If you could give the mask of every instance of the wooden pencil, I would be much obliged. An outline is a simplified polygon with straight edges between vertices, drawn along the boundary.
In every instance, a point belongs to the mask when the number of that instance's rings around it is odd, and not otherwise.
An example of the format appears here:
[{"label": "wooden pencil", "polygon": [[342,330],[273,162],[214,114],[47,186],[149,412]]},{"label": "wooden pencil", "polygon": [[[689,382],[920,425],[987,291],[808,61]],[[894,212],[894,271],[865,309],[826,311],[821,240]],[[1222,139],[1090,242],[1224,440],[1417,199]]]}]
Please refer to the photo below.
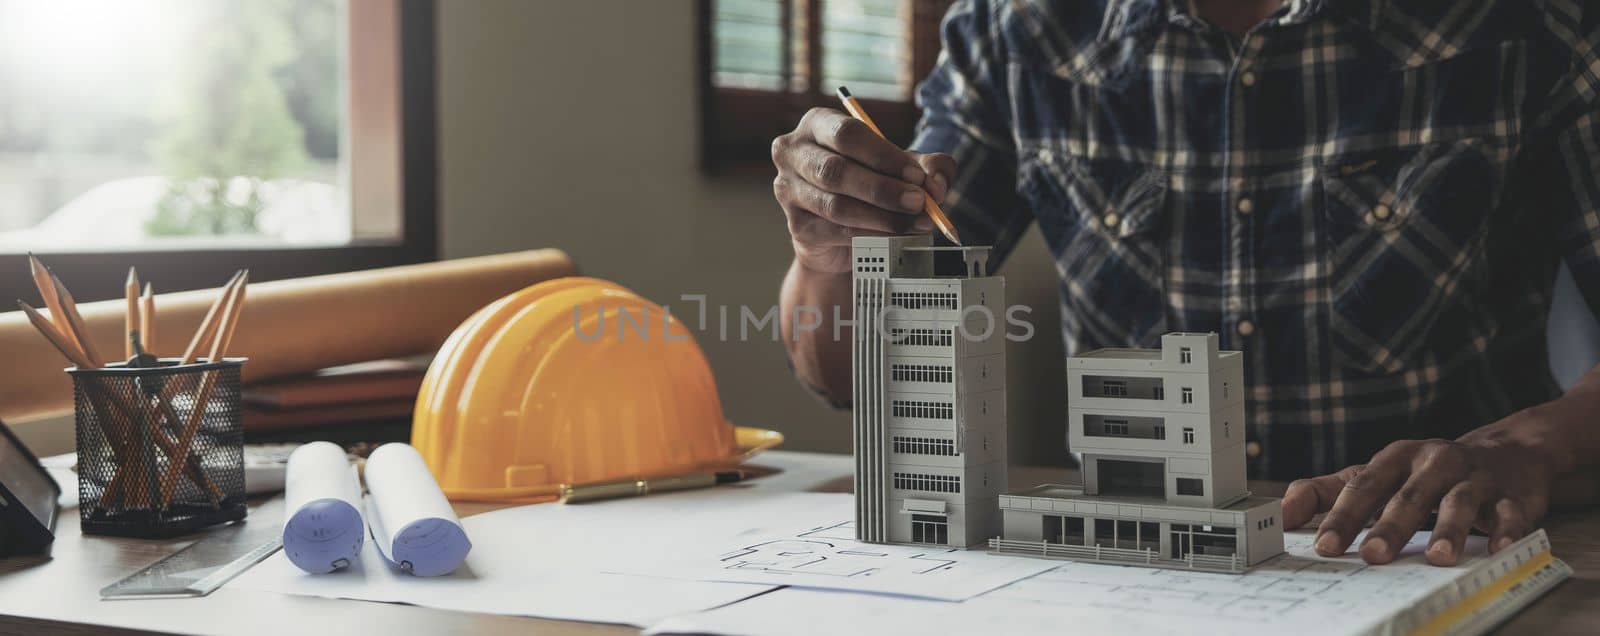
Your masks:
[{"label": "wooden pencil", "polygon": [[209,343],[217,328],[217,322],[221,317],[222,308],[227,304],[240,280],[245,273],[241,270],[234,275],[224,287],[221,294],[212,304],[205,315],[182,356],[180,364],[191,364],[196,360],[202,348]]},{"label": "wooden pencil", "polygon": [[138,336],[139,328],[140,302],[139,297],[140,291],[140,282],[135,268],[130,266],[125,283],[125,301],[126,305],[125,320],[125,329],[123,341],[125,350],[124,359],[131,359],[135,354],[133,343]]},{"label": "wooden pencil", "polygon": [[36,256],[29,254],[30,273],[39,292],[46,308],[50,311],[51,328],[64,338],[69,341],[74,351],[78,353],[80,358],[86,358],[69,331],[61,304],[56,290],[54,278],[49,271]]},{"label": "wooden pencil", "polygon": [[82,358],[82,353],[55,328],[53,324],[36,309],[24,301],[18,299],[17,303],[19,307],[38,331],[74,365],[84,369],[87,365],[87,361]]},{"label": "wooden pencil", "polygon": [[60,279],[51,275],[63,312],[65,321],[73,338],[77,340],[85,355],[85,359],[94,367],[99,367],[103,365],[102,360],[88,335],[87,329],[70,292],[64,285]]},{"label": "wooden pencil", "polygon": [[153,286],[146,281],[141,299],[139,328],[141,343],[144,350],[152,355],[158,355],[155,350],[156,346],[155,333],[156,313],[153,295]]},{"label": "wooden pencil", "polygon": [[[202,379],[187,421],[178,440],[177,459],[170,463],[161,483],[161,498],[168,499],[174,486],[178,470],[187,462],[194,438],[200,428],[211,394],[221,370],[217,369],[206,373]],[[207,363],[221,362],[225,357],[242,309],[248,286],[248,270],[242,272],[223,311],[208,353]]]},{"label": "wooden pencil", "polygon": [[[128,452],[125,441],[117,439],[116,428],[112,427],[113,409],[106,404],[105,396],[92,385],[88,385],[85,392],[107,441],[118,462],[119,468],[113,475],[99,502],[91,502],[95,505],[104,505],[121,493],[120,468],[126,460]],[[38,331],[71,361],[78,369],[93,368],[77,349],[37,310],[23,301],[18,300],[19,307]],[[124,417],[130,417],[133,407],[117,399],[115,405]]]},{"label": "wooden pencil", "polygon": [[[930,194],[924,197],[924,210],[941,232],[955,245],[963,245],[954,225]],[[846,87],[840,86],[837,90],[837,94],[847,111],[856,119],[860,121],[881,138],[888,139]]]}]

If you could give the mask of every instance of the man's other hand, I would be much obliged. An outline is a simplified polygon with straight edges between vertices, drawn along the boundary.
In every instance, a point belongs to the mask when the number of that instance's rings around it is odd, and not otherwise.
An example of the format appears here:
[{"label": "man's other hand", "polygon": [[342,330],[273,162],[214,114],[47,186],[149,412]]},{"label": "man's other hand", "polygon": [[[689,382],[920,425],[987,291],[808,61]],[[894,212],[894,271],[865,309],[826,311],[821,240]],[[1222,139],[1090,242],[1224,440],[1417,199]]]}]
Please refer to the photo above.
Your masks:
[{"label": "man's other hand", "polygon": [[1468,532],[1475,527],[1489,536],[1489,551],[1498,552],[1529,532],[1552,506],[1567,507],[1594,500],[1596,487],[1593,474],[1563,474],[1570,465],[1548,432],[1562,426],[1560,410],[1545,405],[1525,410],[1454,440],[1408,440],[1392,443],[1363,465],[1353,465],[1333,474],[1292,482],[1283,500],[1285,529],[1301,528],[1320,512],[1328,512],[1316,533],[1315,550],[1323,556],[1341,556],[1373,516],[1378,517],[1358,549],[1364,561],[1374,564],[1390,563],[1436,509],[1437,518],[1425,556],[1432,565],[1451,566],[1460,560]]},{"label": "man's other hand", "polygon": [[796,129],[773,140],[772,157],[778,172],[772,188],[785,214],[799,264],[816,272],[841,273],[850,271],[850,242],[854,236],[876,236],[932,231],[932,220],[923,214],[925,196],[942,203],[956,168],[954,161],[945,154],[924,154],[904,151],[875,134],[863,123],[836,109],[814,108],[803,117]]}]

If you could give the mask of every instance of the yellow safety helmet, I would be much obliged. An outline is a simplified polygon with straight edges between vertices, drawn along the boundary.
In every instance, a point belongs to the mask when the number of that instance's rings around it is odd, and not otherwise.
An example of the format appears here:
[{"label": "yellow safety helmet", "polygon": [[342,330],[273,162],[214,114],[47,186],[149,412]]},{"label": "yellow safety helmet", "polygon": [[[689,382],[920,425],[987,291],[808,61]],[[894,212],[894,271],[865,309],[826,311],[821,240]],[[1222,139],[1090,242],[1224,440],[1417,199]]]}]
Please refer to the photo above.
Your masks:
[{"label": "yellow safety helmet", "polygon": [[661,307],[616,284],[592,278],[570,277],[537,284],[497,300],[468,318],[446,341],[425,375],[414,413],[412,440],[449,498],[456,500],[526,502],[554,499],[560,486],[675,474],[708,467],[735,464],[749,453],[778,444],[783,436],[770,431],[736,428],[725,419],[709,364],[686,328]]}]

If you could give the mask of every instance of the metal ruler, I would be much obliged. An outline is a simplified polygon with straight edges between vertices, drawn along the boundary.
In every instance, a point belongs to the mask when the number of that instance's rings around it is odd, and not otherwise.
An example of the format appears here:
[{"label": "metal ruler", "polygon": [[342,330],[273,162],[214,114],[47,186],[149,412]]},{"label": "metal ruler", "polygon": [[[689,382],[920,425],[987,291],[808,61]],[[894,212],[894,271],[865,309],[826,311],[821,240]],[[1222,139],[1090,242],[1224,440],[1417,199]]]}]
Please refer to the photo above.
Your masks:
[{"label": "metal ruler", "polygon": [[1414,610],[1426,617],[1408,631],[1412,634],[1476,635],[1486,633],[1569,577],[1574,572],[1569,565],[1553,556],[1548,538],[1543,530],[1538,530],[1503,550],[1472,566],[1471,571],[1452,585],[1419,602]]},{"label": "metal ruler", "polygon": [[238,522],[213,531],[206,537],[102,589],[99,594],[103,600],[200,597],[208,594],[277,551],[282,546],[278,528],[272,524]]}]

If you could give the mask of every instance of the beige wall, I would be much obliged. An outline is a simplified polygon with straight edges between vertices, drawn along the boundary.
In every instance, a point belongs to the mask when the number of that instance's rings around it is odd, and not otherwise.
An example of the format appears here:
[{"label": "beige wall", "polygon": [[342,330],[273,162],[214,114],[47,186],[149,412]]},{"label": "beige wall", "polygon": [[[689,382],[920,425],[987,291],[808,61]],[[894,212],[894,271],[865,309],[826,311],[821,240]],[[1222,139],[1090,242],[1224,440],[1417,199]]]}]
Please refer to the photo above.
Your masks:
[{"label": "beige wall", "polygon": [[[443,247],[447,258],[545,246],[567,249],[586,274],[612,279],[686,315],[695,305],[677,299],[682,294],[705,294],[713,305],[770,307],[790,257],[789,243],[767,178],[708,179],[698,171],[694,3],[689,0],[586,0],[582,2],[519,0],[441,1],[439,46]],[[794,449],[849,451],[848,414],[826,408],[790,379],[780,344],[767,340],[738,342],[735,321],[728,342],[720,342],[715,327],[698,335],[715,369],[727,415],[737,423],[782,430]],[[1064,441],[1064,405],[1028,399],[1056,395],[1061,369],[1051,268],[1035,235],[1010,268],[1012,298],[1042,300],[1036,346],[1012,350],[1013,429],[1028,419],[1054,419],[1056,424],[1013,439],[1012,448],[1040,459],[1057,456]]]}]

